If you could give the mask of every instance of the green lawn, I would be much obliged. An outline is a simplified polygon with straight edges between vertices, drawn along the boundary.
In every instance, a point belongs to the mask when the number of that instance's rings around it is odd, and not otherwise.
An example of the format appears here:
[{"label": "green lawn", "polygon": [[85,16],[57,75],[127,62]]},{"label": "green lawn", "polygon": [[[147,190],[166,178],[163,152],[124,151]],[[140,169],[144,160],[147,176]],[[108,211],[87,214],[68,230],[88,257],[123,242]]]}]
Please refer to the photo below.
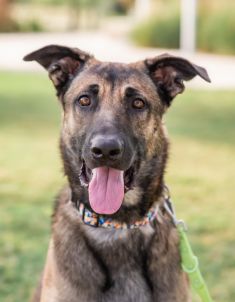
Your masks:
[{"label": "green lawn", "polygon": [[[0,223],[0,301],[9,302],[27,301],[39,277],[45,258],[50,230],[50,216],[52,211],[53,199],[61,185],[65,182],[59,158],[58,144],[60,113],[59,105],[54,95],[54,91],[46,76],[39,74],[5,73],[1,72],[0,80]],[[167,172],[167,179],[179,216],[186,220],[190,230],[189,234],[195,251],[200,259],[201,267],[215,301],[235,302],[235,234],[234,204],[235,188],[235,111],[234,92],[220,91],[211,92],[205,91],[186,91],[184,95],[178,97],[169,112],[166,119],[171,139],[171,152]]]}]

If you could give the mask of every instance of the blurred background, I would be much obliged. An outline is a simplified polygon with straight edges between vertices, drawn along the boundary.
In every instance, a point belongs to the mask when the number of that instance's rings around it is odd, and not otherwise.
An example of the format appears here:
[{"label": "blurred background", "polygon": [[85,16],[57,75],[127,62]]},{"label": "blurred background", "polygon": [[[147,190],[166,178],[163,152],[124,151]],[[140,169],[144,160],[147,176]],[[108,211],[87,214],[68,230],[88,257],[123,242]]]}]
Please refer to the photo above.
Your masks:
[{"label": "blurred background", "polygon": [[[189,235],[194,249],[200,260],[202,271],[215,301],[235,302],[235,230],[234,207],[235,185],[235,42],[235,4],[234,0],[70,0],[0,0],[0,198],[0,301],[9,302],[27,301],[32,293],[43,267],[50,234],[50,217],[52,213],[53,201],[59,189],[66,181],[63,175],[58,148],[60,117],[60,109],[56,99],[54,90],[45,71],[35,63],[22,62],[22,56],[40,47],[53,43],[78,47],[94,54],[98,59],[128,62],[146,58],[166,52],[186,57],[195,63],[206,68],[212,80],[211,84],[205,83],[200,79],[196,79],[186,84],[187,89],[184,94],[177,97],[165,118],[171,139],[171,149],[166,178],[179,216],[185,220],[189,227]],[[194,296],[194,302],[199,301]]]}]

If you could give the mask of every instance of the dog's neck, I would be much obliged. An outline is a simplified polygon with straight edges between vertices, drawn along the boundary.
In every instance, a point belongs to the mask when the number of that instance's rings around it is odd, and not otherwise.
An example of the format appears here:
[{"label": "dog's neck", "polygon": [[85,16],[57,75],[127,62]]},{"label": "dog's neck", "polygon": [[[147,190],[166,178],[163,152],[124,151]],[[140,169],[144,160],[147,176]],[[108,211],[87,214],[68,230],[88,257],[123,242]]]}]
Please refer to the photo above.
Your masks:
[{"label": "dog's neck", "polygon": [[128,206],[123,205],[119,212],[112,215],[101,215],[94,212],[90,206],[89,202],[83,194],[77,194],[71,189],[71,200],[75,207],[78,211],[80,213],[81,217],[85,224],[90,225],[94,227],[104,227],[120,229],[131,229],[148,224],[153,222],[157,214],[159,206],[161,206],[163,197],[162,190],[158,192],[157,198],[156,198],[151,202],[147,203],[145,200],[145,205],[148,204],[148,207],[141,208],[139,205],[127,207]]},{"label": "dog's neck", "polygon": [[[156,204],[161,205],[162,203],[162,198],[164,190],[164,183],[160,182],[157,187],[153,190],[145,190],[144,193],[136,192],[139,194],[135,194],[134,190],[133,193],[134,203],[128,203],[128,204],[124,202],[120,210],[115,213],[111,215],[102,215],[108,218],[110,218],[115,221],[122,224],[123,223],[130,225],[135,223],[136,221],[140,221],[144,219]],[[71,196],[71,200],[77,209],[78,202],[82,202],[87,210],[88,210],[92,213],[96,214],[92,209],[90,205],[89,200],[87,188],[81,186],[75,185],[72,183],[70,184]],[[129,195],[130,200],[132,195]]]}]

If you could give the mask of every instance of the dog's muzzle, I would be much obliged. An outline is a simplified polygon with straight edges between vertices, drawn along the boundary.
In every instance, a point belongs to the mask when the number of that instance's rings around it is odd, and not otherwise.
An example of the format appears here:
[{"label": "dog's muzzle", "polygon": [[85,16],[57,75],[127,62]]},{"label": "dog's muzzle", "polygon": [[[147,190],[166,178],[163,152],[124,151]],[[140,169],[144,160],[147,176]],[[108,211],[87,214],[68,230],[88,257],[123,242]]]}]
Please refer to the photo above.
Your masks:
[{"label": "dog's muzzle", "polygon": [[81,184],[88,186],[89,200],[91,206],[94,211],[99,214],[112,214],[118,211],[122,204],[125,192],[133,187],[134,179],[134,153],[131,148],[127,148],[127,145],[121,137],[122,136],[111,134],[99,134],[93,135],[89,140],[84,153],[80,177]]}]

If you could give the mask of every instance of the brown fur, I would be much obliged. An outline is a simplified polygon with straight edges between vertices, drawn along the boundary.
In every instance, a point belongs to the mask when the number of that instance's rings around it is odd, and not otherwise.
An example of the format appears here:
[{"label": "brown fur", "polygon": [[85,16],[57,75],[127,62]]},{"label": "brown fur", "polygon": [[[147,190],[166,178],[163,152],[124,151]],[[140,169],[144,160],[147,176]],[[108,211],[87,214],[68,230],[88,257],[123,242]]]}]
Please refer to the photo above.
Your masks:
[{"label": "brown fur", "polygon": [[[187,278],[181,270],[177,231],[167,215],[159,216],[153,224],[133,229],[123,230],[91,227],[85,224],[77,210],[75,199],[82,202],[90,210],[87,188],[83,187],[79,175],[84,162],[91,169],[103,165],[127,172],[130,167],[134,169],[133,187],[126,192],[121,208],[111,217],[119,222],[132,223],[142,218],[153,205],[161,205],[164,180],[164,171],[167,159],[168,143],[162,117],[176,95],[184,90],[183,81],[192,79],[197,74],[209,82],[209,77],[204,69],[191,63],[184,59],[166,55],[131,64],[109,63],[99,61],[78,49],[73,49],[54,45],[50,45],[25,57],[25,60],[35,60],[47,69],[63,108],[63,124],[61,134],[60,146],[65,172],[68,178],[68,185],[60,194],[56,203],[52,224],[52,234],[46,263],[41,283],[32,302],[97,302],[116,301],[129,302],[135,301],[144,302],[190,302]],[[117,139],[121,139],[125,147],[122,156],[117,160],[95,160],[91,154],[91,141],[98,134],[104,137],[112,135]],[[85,94],[91,102],[87,108],[81,107],[78,101]],[[133,100],[140,100],[145,103],[142,111],[133,107]]]}]

